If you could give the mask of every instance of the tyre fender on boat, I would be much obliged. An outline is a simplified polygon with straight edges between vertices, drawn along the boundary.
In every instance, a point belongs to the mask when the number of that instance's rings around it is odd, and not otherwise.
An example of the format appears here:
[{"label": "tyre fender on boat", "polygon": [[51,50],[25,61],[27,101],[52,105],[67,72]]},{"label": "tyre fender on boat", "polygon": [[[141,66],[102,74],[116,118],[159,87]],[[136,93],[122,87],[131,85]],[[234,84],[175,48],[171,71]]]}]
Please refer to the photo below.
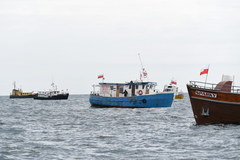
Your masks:
[{"label": "tyre fender on boat", "polygon": [[148,102],[146,101],[148,100],[144,99],[142,101],[144,104]]}]

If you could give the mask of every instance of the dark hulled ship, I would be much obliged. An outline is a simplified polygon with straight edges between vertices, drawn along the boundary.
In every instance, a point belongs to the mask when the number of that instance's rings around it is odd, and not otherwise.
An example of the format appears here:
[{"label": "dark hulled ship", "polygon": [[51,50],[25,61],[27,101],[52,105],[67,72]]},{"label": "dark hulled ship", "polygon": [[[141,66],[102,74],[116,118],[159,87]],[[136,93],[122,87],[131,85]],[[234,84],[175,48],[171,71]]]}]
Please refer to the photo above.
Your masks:
[{"label": "dark hulled ship", "polygon": [[61,91],[57,90],[57,86],[53,83],[51,85],[52,87],[53,88],[48,91],[39,91],[36,95],[35,97],[34,95],[34,99],[41,100],[62,100],[66,99],[64,100],[68,99],[69,94],[68,91],[63,91],[63,90]]}]

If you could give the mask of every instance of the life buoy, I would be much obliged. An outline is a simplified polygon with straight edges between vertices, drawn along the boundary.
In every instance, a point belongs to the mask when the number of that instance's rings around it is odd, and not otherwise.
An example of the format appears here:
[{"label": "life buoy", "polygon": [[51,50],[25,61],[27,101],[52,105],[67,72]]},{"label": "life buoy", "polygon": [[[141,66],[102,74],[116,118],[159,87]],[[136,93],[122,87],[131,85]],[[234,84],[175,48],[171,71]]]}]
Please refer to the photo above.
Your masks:
[{"label": "life buoy", "polygon": [[139,95],[142,95],[143,93],[142,89],[141,91],[140,89],[138,92]]}]

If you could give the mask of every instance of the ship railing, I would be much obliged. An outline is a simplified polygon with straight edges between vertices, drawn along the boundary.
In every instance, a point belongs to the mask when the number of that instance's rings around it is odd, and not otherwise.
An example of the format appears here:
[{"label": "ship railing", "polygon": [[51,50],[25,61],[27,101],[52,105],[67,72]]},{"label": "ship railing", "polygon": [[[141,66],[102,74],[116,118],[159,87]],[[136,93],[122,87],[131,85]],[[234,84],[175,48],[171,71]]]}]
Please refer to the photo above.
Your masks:
[{"label": "ship railing", "polygon": [[[195,88],[205,89],[210,90],[217,90],[215,89],[218,84],[212,83],[208,83],[197,81],[190,81],[190,85]],[[231,85],[228,87],[231,87],[231,93],[239,93],[240,95],[240,86],[235,86]],[[225,87],[227,87],[226,84]]]},{"label": "ship railing", "polygon": [[91,93],[89,94],[99,96],[100,94],[100,92],[98,91],[91,91]]}]

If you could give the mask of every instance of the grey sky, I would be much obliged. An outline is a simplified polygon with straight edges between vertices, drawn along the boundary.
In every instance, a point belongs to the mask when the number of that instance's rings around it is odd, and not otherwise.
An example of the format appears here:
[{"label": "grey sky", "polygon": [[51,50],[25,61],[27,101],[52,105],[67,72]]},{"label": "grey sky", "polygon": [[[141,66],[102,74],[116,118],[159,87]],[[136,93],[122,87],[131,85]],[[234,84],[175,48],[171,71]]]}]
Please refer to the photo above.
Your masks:
[{"label": "grey sky", "polygon": [[239,64],[240,52],[240,1],[236,0],[125,0],[118,1],[113,0],[37,0],[0,0],[0,66],[1,70],[0,95],[9,95],[14,80],[26,91],[35,91],[49,88],[53,79],[61,89],[69,89],[70,93],[89,93],[92,89],[91,85],[98,82],[97,75],[104,72],[107,82],[122,82],[139,79],[140,64],[138,56],[140,52],[145,67],[148,72],[150,81],[157,81],[160,89],[174,77],[182,90],[186,91],[186,83],[190,80],[204,80],[206,76],[199,76],[201,68],[206,64],[210,64],[210,70],[207,82],[218,82],[223,74],[235,75],[236,84],[239,85],[240,79]]}]

